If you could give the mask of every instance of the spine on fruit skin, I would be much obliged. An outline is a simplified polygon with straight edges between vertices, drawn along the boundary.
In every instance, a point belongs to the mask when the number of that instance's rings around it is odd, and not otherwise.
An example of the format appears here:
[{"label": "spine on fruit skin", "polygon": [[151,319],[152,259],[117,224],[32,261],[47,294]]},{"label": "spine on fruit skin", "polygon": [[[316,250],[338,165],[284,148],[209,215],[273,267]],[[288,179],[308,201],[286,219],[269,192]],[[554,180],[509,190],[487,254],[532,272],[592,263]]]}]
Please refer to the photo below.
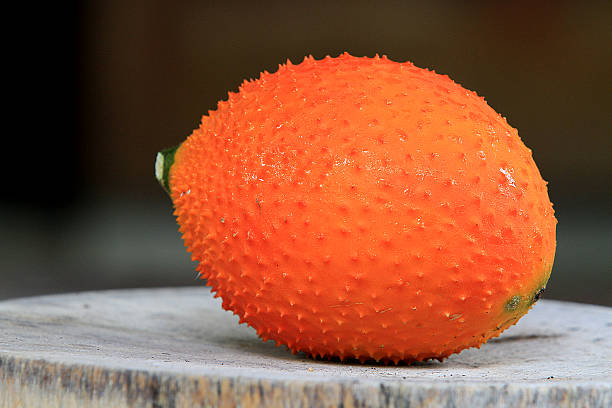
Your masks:
[{"label": "spine on fruit skin", "polygon": [[169,175],[170,169],[174,162],[175,154],[179,146],[179,145],[162,150],[157,153],[155,164],[155,176],[158,181],[162,187],[169,195],[171,194],[169,182]]}]

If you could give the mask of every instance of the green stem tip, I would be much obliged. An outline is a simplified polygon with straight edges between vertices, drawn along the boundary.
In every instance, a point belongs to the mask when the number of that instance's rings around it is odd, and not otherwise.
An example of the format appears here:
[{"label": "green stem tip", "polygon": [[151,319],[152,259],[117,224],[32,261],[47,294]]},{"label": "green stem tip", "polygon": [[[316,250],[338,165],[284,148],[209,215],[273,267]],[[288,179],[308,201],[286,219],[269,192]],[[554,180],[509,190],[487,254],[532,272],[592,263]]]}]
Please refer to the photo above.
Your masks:
[{"label": "green stem tip", "polygon": [[179,146],[178,145],[173,147],[165,149],[157,153],[155,164],[155,176],[158,181],[164,190],[170,195],[171,193],[169,183],[169,173],[170,169],[174,162],[175,153]]}]

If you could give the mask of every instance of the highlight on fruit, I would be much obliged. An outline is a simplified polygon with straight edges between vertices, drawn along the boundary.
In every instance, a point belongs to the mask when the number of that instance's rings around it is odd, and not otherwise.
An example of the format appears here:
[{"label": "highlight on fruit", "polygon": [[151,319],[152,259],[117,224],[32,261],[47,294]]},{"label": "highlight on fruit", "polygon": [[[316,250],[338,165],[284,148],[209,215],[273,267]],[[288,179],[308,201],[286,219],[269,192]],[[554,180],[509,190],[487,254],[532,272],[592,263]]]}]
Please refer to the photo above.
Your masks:
[{"label": "highlight on fruit", "polygon": [[222,301],[221,305],[257,331],[259,337],[312,357],[393,363],[445,358],[469,347],[478,347],[517,322],[536,303],[549,278],[554,260],[556,221],[545,183],[528,149],[512,126],[477,94],[458,85],[447,76],[383,57],[356,57],[346,54],[317,60],[308,56],[299,64],[286,63],[273,73],[264,72],[256,79],[247,81],[203,117],[200,126],[177,147],[160,151],[156,159],[155,176],[171,197],[182,237],[200,275]]}]

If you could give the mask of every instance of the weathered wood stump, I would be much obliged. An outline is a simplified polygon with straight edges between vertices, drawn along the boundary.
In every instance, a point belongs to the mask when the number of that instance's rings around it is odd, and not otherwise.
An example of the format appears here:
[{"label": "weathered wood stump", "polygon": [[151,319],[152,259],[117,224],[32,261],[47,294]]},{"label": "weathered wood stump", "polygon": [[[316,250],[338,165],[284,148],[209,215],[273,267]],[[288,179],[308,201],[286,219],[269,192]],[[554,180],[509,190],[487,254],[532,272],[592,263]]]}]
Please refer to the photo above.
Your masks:
[{"label": "weathered wood stump", "polygon": [[612,308],[554,301],[540,301],[520,323],[479,349],[466,350],[442,363],[434,362],[400,366],[366,365],[313,360],[301,354],[293,355],[285,348],[259,340],[251,328],[238,324],[237,317],[221,309],[220,301],[213,299],[206,287],[90,292],[0,301],[0,406],[89,407],[167,407],[220,406],[260,407],[276,406],[370,406],[374,407],[401,406],[569,406],[608,407],[612,405]]}]

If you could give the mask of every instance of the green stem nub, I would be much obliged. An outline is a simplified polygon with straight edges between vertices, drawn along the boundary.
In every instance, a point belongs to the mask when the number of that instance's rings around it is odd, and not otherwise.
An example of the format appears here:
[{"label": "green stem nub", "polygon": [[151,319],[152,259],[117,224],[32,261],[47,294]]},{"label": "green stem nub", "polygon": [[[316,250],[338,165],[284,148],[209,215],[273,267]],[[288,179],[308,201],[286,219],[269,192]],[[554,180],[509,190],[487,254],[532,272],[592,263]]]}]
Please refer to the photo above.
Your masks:
[{"label": "green stem nub", "polygon": [[173,164],[176,151],[179,146],[178,145],[173,147],[165,149],[157,153],[155,165],[155,176],[158,181],[161,185],[164,190],[170,195],[171,193],[169,183],[169,173],[170,169]]}]

